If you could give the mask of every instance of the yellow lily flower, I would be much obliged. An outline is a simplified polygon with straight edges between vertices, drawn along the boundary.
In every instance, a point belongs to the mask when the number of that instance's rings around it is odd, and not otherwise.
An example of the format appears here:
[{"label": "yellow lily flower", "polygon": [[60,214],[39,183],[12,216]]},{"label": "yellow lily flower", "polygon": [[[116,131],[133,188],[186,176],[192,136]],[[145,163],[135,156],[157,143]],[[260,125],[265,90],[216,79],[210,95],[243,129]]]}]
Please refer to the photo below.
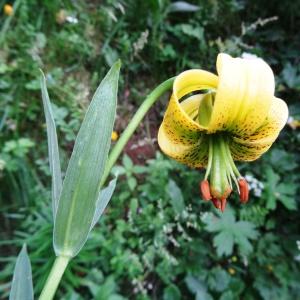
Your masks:
[{"label": "yellow lily flower", "polygon": [[226,199],[232,191],[232,181],[236,184],[242,202],[248,202],[248,185],[235,166],[234,161],[254,161],[269,149],[286,123],[288,116],[288,108],[284,101],[274,96],[275,85],[273,72],[266,62],[258,58],[245,59],[232,57],[223,53],[218,55],[217,62],[217,68],[218,76],[203,70],[188,70],[177,76],[173,85],[173,92],[166,112],[158,133],[158,142],[161,149],[164,153],[176,160],[192,167],[206,167],[205,179],[200,183],[200,189],[205,200],[211,200],[217,209],[224,211],[226,203]]}]

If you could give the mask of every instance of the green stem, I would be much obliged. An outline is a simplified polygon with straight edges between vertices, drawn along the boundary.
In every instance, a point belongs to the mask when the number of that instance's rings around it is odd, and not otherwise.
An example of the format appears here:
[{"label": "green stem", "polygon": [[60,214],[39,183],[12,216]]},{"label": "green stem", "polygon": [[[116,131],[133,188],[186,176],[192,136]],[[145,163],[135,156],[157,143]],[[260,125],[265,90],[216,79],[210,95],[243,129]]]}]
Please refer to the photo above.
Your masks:
[{"label": "green stem", "polygon": [[66,256],[58,256],[55,261],[53,265],[50,273],[48,277],[45,285],[40,296],[39,300],[49,300],[53,299],[53,297],[57,289],[58,285],[67,266],[71,258]]},{"label": "green stem", "polygon": [[110,154],[108,160],[104,173],[101,180],[100,187],[104,184],[113,166],[130,138],[142,120],[153,104],[157,101],[159,97],[171,88],[176,77],[172,77],[162,83],[153,90],[147,97],[137,111],[130,122],[125,130],[122,134],[118,141],[115,145]]}]

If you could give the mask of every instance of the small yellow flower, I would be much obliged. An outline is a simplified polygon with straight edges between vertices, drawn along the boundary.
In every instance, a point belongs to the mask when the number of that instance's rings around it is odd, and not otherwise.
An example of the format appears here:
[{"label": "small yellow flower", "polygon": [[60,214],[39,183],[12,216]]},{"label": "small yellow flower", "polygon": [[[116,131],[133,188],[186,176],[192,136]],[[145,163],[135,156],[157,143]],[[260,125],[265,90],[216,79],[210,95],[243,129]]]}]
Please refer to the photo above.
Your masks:
[{"label": "small yellow flower", "polygon": [[232,268],[228,268],[228,273],[231,275],[235,275],[236,272],[235,269]]},{"label": "small yellow flower", "polygon": [[13,14],[13,7],[9,4],[5,4],[3,10],[5,15],[10,16]]},{"label": "small yellow flower", "polygon": [[158,142],[161,149],[164,153],[176,160],[192,167],[206,167],[205,179],[200,184],[200,189],[204,200],[211,200],[216,208],[224,211],[227,199],[232,190],[232,183],[236,184],[242,203],[248,202],[249,184],[240,174],[233,161],[254,161],[269,149],[288,119],[288,108],[284,101],[274,96],[275,84],[273,72],[266,62],[258,58],[247,59],[235,58],[223,53],[218,55],[217,62],[218,76],[203,70],[189,70],[177,75],[173,85],[173,93],[158,134]]},{"label": "small yellow flower", "polygon": [[232,262],[237,262],[237,260],[238,260],[236,256],[234,256],[231,258]]},{"label": "small yellow flower", "polygon": [[117,132],[115,131],[113,131],[111,136],[111,140],[114,141],[116,141],[117,140],[119,136]]}]

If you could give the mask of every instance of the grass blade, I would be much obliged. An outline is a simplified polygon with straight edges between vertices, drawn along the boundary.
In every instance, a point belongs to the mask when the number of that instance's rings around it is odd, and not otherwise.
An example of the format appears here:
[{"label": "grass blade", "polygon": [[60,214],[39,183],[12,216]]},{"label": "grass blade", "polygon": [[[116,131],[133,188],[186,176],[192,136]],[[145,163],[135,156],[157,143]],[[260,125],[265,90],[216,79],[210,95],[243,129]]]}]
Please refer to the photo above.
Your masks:
[{"label": "grass blade", "polygon": [[46,80],[44,75],[41,70],[42,75],[41,76],[41,83],[42,97],[47,129],[48,149],[49,161],[52,178],[52,202],[53,216],[55,216],[62,187],[62,179],[60,163],[58,144],[56,129],[55,123],[51,107],[51,105],[46,85]]},{"label": "grass blade", "polygon": [[26,249],[26,245],[23,245],[22,249],[18,256],[15,267],[14,272],[11,289],[10,293],[9,300],[25,300],[23,299],[29,300],[34,299],[33,292],[32,277],[31,266],[29,258]]},{"label": "grass blade", "polygon": [[112,196],[116,186],[116,182],[117,180],[116,178],[112,180],[111,180],[108,186],[100,191],[99,197],[96,203],[96,208],[92,223],[91,228],[92,229],[99,220],[106,207]]}]

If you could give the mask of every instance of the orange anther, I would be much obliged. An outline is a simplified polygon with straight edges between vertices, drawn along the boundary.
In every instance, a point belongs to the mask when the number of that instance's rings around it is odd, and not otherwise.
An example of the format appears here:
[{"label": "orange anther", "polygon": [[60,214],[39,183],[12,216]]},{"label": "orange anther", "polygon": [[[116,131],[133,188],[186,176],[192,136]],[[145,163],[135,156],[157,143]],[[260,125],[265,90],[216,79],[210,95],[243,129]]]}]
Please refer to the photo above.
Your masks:
[{"label": "orange anther", "polygon": [[221,204],[221,208],[220,208],[222,212],[224,212],[226,207],[227,199],[225,198],[223,198],[220,200]]},{"label": "orange anther", "polygon": [[213,204],[215,207],[216,208],[221,210],[221,205],[222,207],[221,202],[220,200],[216,198],[212,198],[212,200],[210,200],[214,203]]},{"label": "orange anther", "polygon": [[244,203],[248,202],[249,196],[249,186],[246,180],[247,179],[242,178],[238,180],[239,187],[240,191],[240,200],[243,204]]},{"label": "orange anther", "polygon": [[208,180],[203,180],[202,182],[201,180],[200,187],[200,191],[202,195],[202,198],[206,201],[211,200],[212,197],[211,194]]}]

